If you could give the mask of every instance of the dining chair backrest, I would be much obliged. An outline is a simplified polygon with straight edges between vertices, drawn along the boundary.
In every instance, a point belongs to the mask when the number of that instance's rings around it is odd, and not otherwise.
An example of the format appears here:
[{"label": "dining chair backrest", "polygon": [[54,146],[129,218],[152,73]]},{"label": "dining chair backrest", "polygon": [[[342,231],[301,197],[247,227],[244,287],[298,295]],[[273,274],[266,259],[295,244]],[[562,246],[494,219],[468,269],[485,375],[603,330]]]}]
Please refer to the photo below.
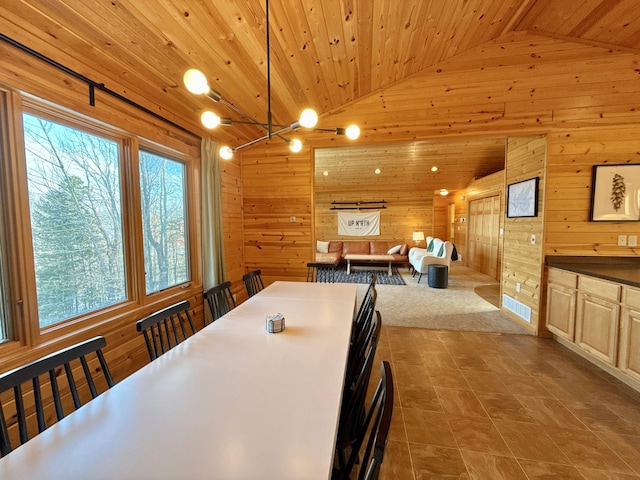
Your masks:
[{"label": "dining chair backrest", "polygon": [[[110,372],[101,349],[107,345],[104,337],[96,337],[51,354],[8,372],[0,376],[0,399],[7,399],[6,403],[0,403],[0,456],[4,456],[12,451],[11,432],[14,418],[17,425],[17,434],[20,446],[30,439],[28,426],[34,420],[37,424],[38,433],[42,432],[48,427],[45,412],[47,398],[53,400],[56,419],[60,420],[65,417],[64,406],[69,412],[79,408],[91,398],[95,398],[102,392],[114,385]],[[94,353],[100,366],[88,366],[93,357]],[[12,391],[12,395],[3,395],[8,391]],[[35,409],[35,420],[32,418]],[[66,382],[61,378],[66,376]],[[72,402],[73,409],[69,410]],[[71,396],[70,402],[67,395]]]},{"label": "dining chair backrest", "polygon": [[[370,318],[363,322],[362,326],[362,330],[357,336],[354,342],[352,342],[349,349],[347,367],[345,378],[345,383],[353,382],[360,371],[366,357],[366,353],[374,335],[377,339],[376,326],[379,328],[381,324],[380,311],[371,312]],[[371,307],[375,310],[375,302]],[[376,295],[374,289],[374,296]]]},{"label": "dining chair backrest", "polygon": [[190,304],[187,300],[172,305],[146,317],[138,321],[136,325],[137,331],[143,333],[151,362],[192,335],[196,333],[196,330],[189,312]]},{"label": "dining chair backrest", "polygon": [[243,279],[249,298],[250,298],[256,294],[264,288],[263,282],[261,278],[261,270],[255,270],[244,275]]},{"label": "dining chair backrest", "polygon": [[357,315],[354,319],[354,323],[352,329],[351,345],[361,342],[363,337],[366,333],[373,317],[377,300],[377,291],[374,286],[370,286],[366,292]]},{"label": "dining chair backrest", "polygon": [[380,469],[383,462],[385,449],[392,419],[394,398],[392,370],[388,361],[383,361],[381,365],[380,378],[371,402],[367,410],[357,438],[345,467],[341,469],[337,478],[345,480],[351,478],[351,472],[356,462],[360,460],[360,467],[357,480],[378,480]]},{"label": "dining chair backrest", "polygon": [[311,263],[307,263],[307,275],[306,280],[307,282],[330,283],[335,283],[335,276],[336,264],[330,263],[313,262]]},{"label": "dining chair backrest", "polygon": [[350,355],[348,361],[343,394],[336,447],[337,447],[338,459],[341,470],[346,464],[347,452],[357,440],[364,417],[364,406],[381,329],[382,323],[380,312],[376,311],[376,316],[367,333],[365,348],[355,357]]},{"label": "dining chair backrest", "polygon": [[227,281],[205,291],[203,294],[205,301],[208,306],[212,321],[216,320],[236,307],[236,303],[231,290],[231,281]]},{"label": "dining chair backrest", "polygon": [[362,432],[363,440],[368,428],[370,432],[361,462],[361,467],[358,480],[377,480],[384,457],[384,453],[389,432],[393,413],[394,394],[393,385],[393,378],[390,365],[387,361],[383,361],[381,367],[381,377],[373,397]]},{"label": "dining chair backrest", "polygon": [[374,273],[368,286],[362,301],[359,307],[358,311],[354,317],[354,322],[356,325],[360,322],[362,317],[364,314],[366,309],[370,307],[372,293],[375,289],[377,278],[376,274]]}]

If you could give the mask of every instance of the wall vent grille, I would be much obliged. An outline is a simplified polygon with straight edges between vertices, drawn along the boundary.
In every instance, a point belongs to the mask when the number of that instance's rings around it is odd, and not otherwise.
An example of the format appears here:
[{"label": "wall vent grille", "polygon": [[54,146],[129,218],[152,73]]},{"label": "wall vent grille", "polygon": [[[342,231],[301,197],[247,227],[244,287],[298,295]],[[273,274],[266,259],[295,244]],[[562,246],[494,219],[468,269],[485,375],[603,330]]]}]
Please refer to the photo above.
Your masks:
[{"label": "wall vent grille", "polygon": [[503,307],[508,310],[512,312],[523,319],[529,323],[531,323],[531,308],[518,301],[511,297],[503,293]]}]

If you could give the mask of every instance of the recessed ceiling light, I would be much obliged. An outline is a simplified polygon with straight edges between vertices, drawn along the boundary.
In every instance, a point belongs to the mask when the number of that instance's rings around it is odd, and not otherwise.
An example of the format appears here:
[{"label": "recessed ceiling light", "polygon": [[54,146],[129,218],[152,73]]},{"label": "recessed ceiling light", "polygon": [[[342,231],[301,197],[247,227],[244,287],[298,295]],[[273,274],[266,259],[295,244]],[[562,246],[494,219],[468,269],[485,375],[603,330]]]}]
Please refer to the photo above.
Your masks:
[{"label": "recessed ceiling light", "polygon": [[328,176],[329,174],[329,172],[328,171],[324,171],[323,174],[324,176]]},{"label": "recessed ceiling light", "polygon": [[438,167],[436,166],[432,166],[431,169],[432,172],[436,172],[438,169]]},{"label": "recessed ceiling light", "polygon": [[376,174],[380,174],[381,172],[382,171],[378,168],[373,172]]},{"label": "recessed ceiling light", "polygon": [[444,189],[440,189],[440,192],[439,192],[441,196],[445,196],[449,194],[448,190],[443,188]]}]

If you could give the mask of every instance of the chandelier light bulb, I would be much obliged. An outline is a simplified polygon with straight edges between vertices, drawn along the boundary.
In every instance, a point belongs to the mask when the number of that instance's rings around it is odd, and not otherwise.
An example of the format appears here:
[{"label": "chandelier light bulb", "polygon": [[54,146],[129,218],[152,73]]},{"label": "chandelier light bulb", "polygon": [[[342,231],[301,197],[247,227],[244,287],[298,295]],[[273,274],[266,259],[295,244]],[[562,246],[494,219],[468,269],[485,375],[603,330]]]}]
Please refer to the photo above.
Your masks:
[{"label": "chandelier light bulb", "polygon": [[318,116],[316,112],[312,109],[305,109],[301,114],[299,120],[300,125],[305,128],[314,128],[318,121]]},{"label": "chandelier light bulb", "polygon": [[226,146],[224,146],[220,148],[219,153],[221,157],[225,160],[230,160],[233,156],[233,151],[230,147]]},{"label": "chandelier light bulb", "polygon": [[356,125],[351,125],[346,128],[345,133],[348,139],[353,140],[359,138],[360,134],[360,130],[358,126]]},{"label": "chandelier light bulb", "polygon": [[302,143],[299,139],[295,138],[289,142],[289,147],[292,152],[296,153],[301,151],[302,147]]},{"label": "chandelier light bulb", "polygon": [[186,87],[191,93],[198,94],[204,94],[209,92],[209,88],[207,80],[205,75],[200,71],[196,69],[190,69],[185,72],[183,77],[183,81]]},{"label": "chandelier light bulb", "polygon": [[213,129],[219,125],[221,121],[220,117],[214,113],[210,111],[204,111],[201,116],[201,121],[204,126],[209,129]]}]

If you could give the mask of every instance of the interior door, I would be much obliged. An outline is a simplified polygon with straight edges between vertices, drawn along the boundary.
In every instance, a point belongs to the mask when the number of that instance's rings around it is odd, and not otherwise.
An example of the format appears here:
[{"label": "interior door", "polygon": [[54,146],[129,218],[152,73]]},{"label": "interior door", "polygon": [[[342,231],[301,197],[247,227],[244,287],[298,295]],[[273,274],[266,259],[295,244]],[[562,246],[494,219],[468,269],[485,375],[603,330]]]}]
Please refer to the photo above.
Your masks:
[{"label": "interior door", "polygon": [[498,256],[500,201],[499,195],[488,197],[470,201],[469,206],[469,252],[468,265],[473,269],[497,279],[498,271]]}]

